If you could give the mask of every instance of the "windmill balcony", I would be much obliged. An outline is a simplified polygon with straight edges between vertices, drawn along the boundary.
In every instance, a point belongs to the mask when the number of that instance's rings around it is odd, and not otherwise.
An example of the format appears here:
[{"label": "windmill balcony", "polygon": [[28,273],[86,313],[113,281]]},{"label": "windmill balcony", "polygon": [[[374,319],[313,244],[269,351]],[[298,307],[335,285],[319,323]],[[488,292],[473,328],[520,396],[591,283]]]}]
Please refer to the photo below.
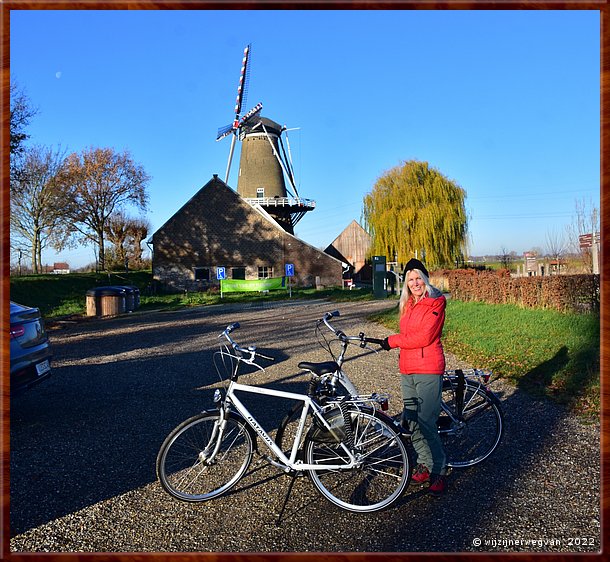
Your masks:
[{"label": "windmill balcony", "polygon": [[286,207],[303,208],[303,210],[307,210],[315,208],[315,201],[309,199],[289,197],[284,198],[280,197],[261,197],[257,198],[244,198],[249,204],[254,205],[258,204],[262,207]]}]

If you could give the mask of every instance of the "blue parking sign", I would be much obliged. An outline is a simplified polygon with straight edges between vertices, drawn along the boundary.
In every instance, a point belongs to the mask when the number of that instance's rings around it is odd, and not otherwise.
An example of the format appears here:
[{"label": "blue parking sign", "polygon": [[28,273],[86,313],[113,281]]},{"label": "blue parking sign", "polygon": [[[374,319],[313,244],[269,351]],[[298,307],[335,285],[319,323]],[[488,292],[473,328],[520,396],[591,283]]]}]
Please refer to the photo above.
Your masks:
[{"label": "blue parking sign", "polygon": [[290,277],[294,276],[294,264],[285,264],[285,275],[286,277]]},{"label": "blue parking sign", "polygon": [[226,274],[225,267],[217,267],[216,270],[217,278],[218,280],[222,280],[226,279]]}]

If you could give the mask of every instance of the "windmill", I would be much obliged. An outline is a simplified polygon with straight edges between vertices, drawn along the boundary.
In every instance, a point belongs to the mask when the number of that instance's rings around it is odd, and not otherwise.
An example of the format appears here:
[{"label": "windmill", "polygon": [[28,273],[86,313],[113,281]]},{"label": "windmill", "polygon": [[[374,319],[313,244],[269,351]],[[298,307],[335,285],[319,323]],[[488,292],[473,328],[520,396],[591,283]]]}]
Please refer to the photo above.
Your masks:
[{"label": "windmill", "polygon": [[[235,118],[232,124],[218,130],[217,141],[233,133],[227,169],[225,183],[227,183],[236,139],[242,141],[237,189],[238,194],[253,206],[259,206],[269,213],[284,229],[292,234],[296,223],[309,211],[315,209],[315,201],[300,198],[297,190],[287,134],[288,128],[260,115],[262,104],[258,104],[241,117],[240,112],[245,99],[249,74],[250,44],[245,49],[243,58],[235,110]],[[287,154],[282,139],[282,132],[286,132],[288,152]],[[289,198],[284,177],[288,178],[292,190]]]}]

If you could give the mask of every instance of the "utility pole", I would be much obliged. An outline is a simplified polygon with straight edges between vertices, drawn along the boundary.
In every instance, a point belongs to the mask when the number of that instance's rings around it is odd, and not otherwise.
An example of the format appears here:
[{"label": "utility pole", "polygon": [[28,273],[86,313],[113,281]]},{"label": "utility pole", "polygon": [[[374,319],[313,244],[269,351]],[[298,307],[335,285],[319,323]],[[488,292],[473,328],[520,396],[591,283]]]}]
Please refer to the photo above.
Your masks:
[{"label": "utility pole", "polygon": [[599,274],[599,263],[598,250],[598,246],[600,239],[599,233],[593,233],[592,240],[592,248],[591,246],[592,254],[592,268],[593,274]]}]

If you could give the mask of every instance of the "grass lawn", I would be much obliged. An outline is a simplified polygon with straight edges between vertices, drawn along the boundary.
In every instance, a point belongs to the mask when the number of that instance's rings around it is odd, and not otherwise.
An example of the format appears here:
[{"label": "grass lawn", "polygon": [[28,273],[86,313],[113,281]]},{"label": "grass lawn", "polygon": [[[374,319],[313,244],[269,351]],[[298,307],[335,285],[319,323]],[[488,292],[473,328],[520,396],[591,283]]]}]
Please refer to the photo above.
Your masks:
[{"label": "grass lawn", "polygon": [[[166,294],[149,294],[152,276],[150,271],[136,271],[127,273],[98,273],[55,275],[49,274],[12,277],[10,281],[10,299],[25,305],[38,307],[48,321],[62,317],[86,315],[86,292],[96,286],[111,285],[132,285],[140,288],[140,310],[165,309],[174,309],[186,307],[235,302],[250,302],[288,299],[289,294],[287,290],[281,290],[265,292],[230,293],[221,296],[218,290],[213,291]],[[292,298],[327,298],[339,302],[343,300],[369,300],[373,298],[371,289],[344,290],[340,288],[317,289],[292,289],[291,293]]]},{"label": "grass lawn", "polygon": [[108,285],[131,285],[136,286],[142,291],[151,283],[151,275],[149,271],[135,271],[127,273],[91,273],[58,275],[48,274],[10,277],[10,299],[24,305],[39,307],[44,317],[48,319],[64,316],[86,314],[86,291],[97,286]]},{"label": "grass lawn", "polygon": [[[496,305],[478,302],[465,302],[449,299],[443,336],[443,344],[446,349],[475,367],[493,371],[497,375],[536,395],[549,397],[585,415],[598,415],[600,406],[600,317],[593,314],[567,314],[550,310],[526,309],[511,305]],[[375,319],[394,331],[398,330],[398,311],[395,309],[385,314],[378,315]]]}]

